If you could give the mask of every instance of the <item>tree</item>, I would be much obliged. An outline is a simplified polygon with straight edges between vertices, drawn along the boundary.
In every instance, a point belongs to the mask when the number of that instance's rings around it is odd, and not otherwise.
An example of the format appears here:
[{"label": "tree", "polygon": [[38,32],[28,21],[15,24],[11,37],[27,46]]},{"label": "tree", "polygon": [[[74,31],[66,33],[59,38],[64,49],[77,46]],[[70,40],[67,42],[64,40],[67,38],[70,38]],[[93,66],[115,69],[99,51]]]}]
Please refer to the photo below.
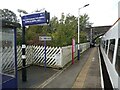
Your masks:
[{"label": "tree", "polygon": [[[20,26],[19,21],[17,18],[16,14],[12,11],[8,9],[0,9],[0,18],[2,18],[4,22],[5,21],[8,23],[6,24],[11,24],[11,22],[14,24],[19,24]],[[21,33],[22,33],[20,28],[17,28],[17,44],[20,45],[22,41],[21,38]]]},{"label": "tree", "polygon": [[[67,14],[65,17],[64,13],[61,14],[61,18],[58,22],[57,18],[55,23],[58,23],[54,25],[54,26],[56,25],[57,27],[56,26],[56,31],[53,33],[52,33],[54,44],[54,45],[58,46],[62,46],[71,45],[72,43],[72,38],[74,37],[77,42],[78,37],[77,39],[77,34],[78,36],[77,32],[78,34],[77,29],[77,17],[76,17],[73,15]],[[86,26],[89,22],[88,23],[89,18],[87,14],[86,14],[82,16],[80,16],[80,29],[81,27],[80,38],[81,42],[86,42],[87,40],[87,35],[84,31],[84,30],[86,27]]]},{"label": "tree", "polygon": [[81,15],[80,18],[80,30],[83,31],[85,30],[86,26],[90,24],[88,20],[89,20],[89,18],[87,14],[83,14],[85,15]]},{"label": "tree", "polygon": [[80,34],[80,43],[84,43],[87,42],[87,33],[83,31],[81,31]]},{"label": "tree", "polygon": [[2,10],[1,8],[0,13],[1,15],[3,20],[4,20],[17,23],[19,22],[15,13],[12,11],[8,9],[4,9]]},{"label": "tree", "polygon": [[[71,45],[72,43],[72,38],[74,37],[77,42],[78,37],[77,39],[77,34],[78,36],[77,32],[78,34],[77,29],[77,17],[74,17],[76,16],[70,14],[64,15],[64,13],[61,14],[61,19],[59,20],[56,16],[52,17],[51,21],[50,19],[50,24],[46,26],[29,26],[26,31],[26,38],[27,44],[35,44],[42,45],[42,42],[39,41],[39,36],[45,35],[50,36],[52,37],[52,41],[51,42],[47,42],[47,45],[54,46],[62,46]],[[80,30],[81,28],[80,38],[81,42],[86,42],[87,39],[86,38],[87,34],[84,31],[84,30],[89,23],[89,18],[87,14],[83,14],[85,15],[81,15],[80,18]],[[19,10],[20,13],[25,13],[27,12],[23,10]]]},{"label": "tree", "polygon": [[49,31],[50,33],[54,33],[57,29],[59,22],[57,17],[56,16],[52,17],[52,19],[50,21],[49,27]]},{"label": "tree", "polygon": [[17,28],[17,45],[22,45],[22,32],[21,28]]},{"label": "tree", "polygon": [[77,24],[76,25],[77,21],[77,18],[75,16],[68,14],[65,16],[63,12],[61,15],[61,19],[58,21],[56,18],[56,24],[53,26],[56,26],[56,31],[53,33],[52,33],[54,44],[54,45],[59,46],[64,46],[69,45],[73,42],[71,42],[72,38],[76,36],[76,33],[75,35]]}]

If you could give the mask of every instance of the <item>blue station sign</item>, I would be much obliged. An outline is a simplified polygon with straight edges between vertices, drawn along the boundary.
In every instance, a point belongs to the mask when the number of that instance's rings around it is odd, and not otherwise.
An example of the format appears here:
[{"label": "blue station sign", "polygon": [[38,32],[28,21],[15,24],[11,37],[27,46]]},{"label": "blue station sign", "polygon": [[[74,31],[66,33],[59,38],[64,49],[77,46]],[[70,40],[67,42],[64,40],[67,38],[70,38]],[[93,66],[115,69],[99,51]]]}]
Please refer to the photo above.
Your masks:
[{"label": "blue station sign", "polygon": [[22,25],[24,26],[35,25],[42,25],[40,24],[44,25],[42,24],[48,24],[49,20],[49,12],[48,14],[45,10],[45,12],[37,13],[26,15],[21,17],[22,21]]}]

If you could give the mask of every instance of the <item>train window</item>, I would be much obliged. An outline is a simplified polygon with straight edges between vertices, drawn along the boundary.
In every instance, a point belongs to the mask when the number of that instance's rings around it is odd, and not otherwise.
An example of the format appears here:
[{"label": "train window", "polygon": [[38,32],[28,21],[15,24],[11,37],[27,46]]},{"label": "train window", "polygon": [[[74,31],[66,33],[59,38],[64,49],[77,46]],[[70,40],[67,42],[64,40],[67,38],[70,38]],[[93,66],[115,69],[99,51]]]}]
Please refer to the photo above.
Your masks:
[{"label": "train window", "polygon": [[106,42],[106,46],[105,51],[107,54],[108,44],[108,39]]},{"label": "train window", "polygon": [[113,61],[114,50],[115,44],[115,39],[111,39],[110,41],[109,48],[108,57],[110,60],[112,64]]},{"label": "train window", "polygon": [[101,42],[101,46],[103,47],[103,39]]},{"label": "train window", "polygon": [[117,51],[116,60],[115,67],[117,72],[120,78],[120,38],[118,42],[118,47]]},{"label": "train window", "polygon": [[103,41],[103,50],[105,47],[105,41]]}]

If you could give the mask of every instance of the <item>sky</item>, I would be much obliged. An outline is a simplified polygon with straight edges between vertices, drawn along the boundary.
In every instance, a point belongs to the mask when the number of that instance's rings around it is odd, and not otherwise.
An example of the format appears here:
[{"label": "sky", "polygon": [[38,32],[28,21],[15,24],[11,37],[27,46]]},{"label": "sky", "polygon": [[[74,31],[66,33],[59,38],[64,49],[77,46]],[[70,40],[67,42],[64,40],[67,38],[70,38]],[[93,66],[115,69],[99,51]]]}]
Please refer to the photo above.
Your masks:
[{"label": "sky", "polygon": [[38,9],[39,10],[45,8],[45,10],[49,11],[50,13],[51,19],[53,16],[57,16],[60,20],[61,14],[62,13],[64,13],[66,16],[69,12],[72,15],[76,15],[74,16],[78,17],[78,8],[80,8],[87,4],[89,4],[90,5],[84,8],[80,9],[80,15],[83,15],[84,13],[88,14],[89,18],[90,17],[89,21],[94,24],[93,25],[93,26],[97,26],[112,25],[116,20],[117,22],[118,16],[118,3],[120,0],[1,0],[0,9],[6,8],[10,10],[11,10],[17,14],[17,16],[19,16],[19,12],[18,14],[17,9],[20,9],[25,10],[30,13]]}]

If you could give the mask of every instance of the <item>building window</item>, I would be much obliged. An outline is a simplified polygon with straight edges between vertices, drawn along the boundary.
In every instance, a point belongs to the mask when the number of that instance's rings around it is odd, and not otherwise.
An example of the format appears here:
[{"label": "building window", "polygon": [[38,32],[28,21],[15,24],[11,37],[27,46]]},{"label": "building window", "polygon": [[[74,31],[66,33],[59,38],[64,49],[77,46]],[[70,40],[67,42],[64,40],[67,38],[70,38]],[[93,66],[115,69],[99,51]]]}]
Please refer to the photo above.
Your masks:
[{"label": "building window", "polygon": [[113,61],[114,50],[115,44],[115,39],[111,39],[110,41],[109,48],[108,57],[110,60],[112,64]]},{"label": "building window", "polygon": [[117,51],[116,60],[115,67],[117,72],[120,78],[120,38],[118,42],[118,47]]}]

